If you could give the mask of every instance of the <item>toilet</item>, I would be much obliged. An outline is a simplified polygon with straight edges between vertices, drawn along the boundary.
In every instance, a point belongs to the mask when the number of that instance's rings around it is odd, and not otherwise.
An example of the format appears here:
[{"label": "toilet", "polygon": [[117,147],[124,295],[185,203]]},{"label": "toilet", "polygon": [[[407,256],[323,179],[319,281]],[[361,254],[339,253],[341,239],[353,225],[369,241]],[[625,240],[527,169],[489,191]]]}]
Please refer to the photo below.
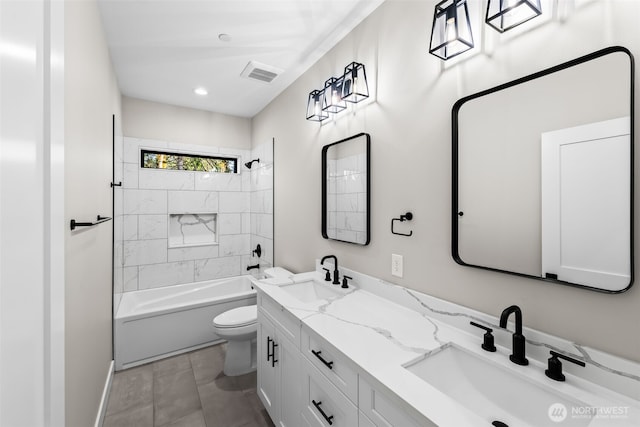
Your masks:
[{"label": "toilet", "polygon": [[[257,358],[256,351],[257,327],[257,305],[251,305],[236,308],[226,311],[217,316],[213,320],[213,326],[216,334],[221,338],[227,340],[227,345],[223,371],[226,376],[237,376],[246,374],[255,371]],[[280,267],[266,269],[264,273],[269,278],[283,278],[290,277],[293,273]]]},{"label": "toilet", "polygon": [[213,319],[213,324],[216,335],[228,341],[223,371],[226,376],[236,376],[246,374],[256,369],[256,343],[257,321],[257,305],[251,305],[235,308],[224,312]]}]

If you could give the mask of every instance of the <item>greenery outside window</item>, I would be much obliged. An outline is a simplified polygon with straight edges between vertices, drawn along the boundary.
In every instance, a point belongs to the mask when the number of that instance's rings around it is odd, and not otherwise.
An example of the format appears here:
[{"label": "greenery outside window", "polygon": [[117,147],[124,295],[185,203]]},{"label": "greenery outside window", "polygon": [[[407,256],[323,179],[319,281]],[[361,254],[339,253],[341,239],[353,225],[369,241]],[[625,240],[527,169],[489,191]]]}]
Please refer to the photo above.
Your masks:
[{"label": "greenery outside window", "polygon": [[207,172],[232,173],[237,173],[237,158],[224,157],[200,155],[146,150],[141,150],[141,168],[172,170],[198,171]]}]

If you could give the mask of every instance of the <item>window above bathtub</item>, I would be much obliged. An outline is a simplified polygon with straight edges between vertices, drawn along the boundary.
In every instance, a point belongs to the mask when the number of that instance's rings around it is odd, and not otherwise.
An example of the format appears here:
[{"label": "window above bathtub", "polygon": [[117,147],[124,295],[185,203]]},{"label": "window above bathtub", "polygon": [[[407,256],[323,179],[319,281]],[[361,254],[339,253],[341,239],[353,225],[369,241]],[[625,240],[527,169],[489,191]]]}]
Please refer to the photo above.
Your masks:
[{"label": "window above bathtub", "polygon": [[172,170],[198,171],[207,172],[230,173],[238,173],[237,168],[238,159],[231,157],[214,156],[160,151],[141,149],[141,168]]}]

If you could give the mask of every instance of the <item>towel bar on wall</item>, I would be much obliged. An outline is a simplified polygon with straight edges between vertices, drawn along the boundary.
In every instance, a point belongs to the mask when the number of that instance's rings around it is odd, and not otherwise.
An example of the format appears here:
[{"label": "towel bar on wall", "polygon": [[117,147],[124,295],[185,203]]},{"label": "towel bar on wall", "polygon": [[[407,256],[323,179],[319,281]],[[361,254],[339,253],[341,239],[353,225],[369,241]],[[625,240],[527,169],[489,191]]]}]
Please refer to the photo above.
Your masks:
[{"label": "towel bar on wall", "polygon": [[70,219],[70,229],[73,230],[77,227],[87,227],[94,226],[112,219],[111,217],[105,217],[98,215],[96,221],[94,222],[78,222],[74,219]]}]

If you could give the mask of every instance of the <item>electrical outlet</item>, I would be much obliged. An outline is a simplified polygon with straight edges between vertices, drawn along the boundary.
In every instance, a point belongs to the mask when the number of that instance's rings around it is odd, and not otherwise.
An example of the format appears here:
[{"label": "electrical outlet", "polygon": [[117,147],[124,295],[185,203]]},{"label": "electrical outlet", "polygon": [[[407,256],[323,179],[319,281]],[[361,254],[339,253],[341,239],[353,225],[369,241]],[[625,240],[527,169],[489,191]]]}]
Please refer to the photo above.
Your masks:
[{"label": "electrical outlet", "polygon": [[392,254],[391,263],[392,263],[391,270],[391,274],[394,276],[401,278],[403,277],[403,256],[401,255],[396,254]]}]

